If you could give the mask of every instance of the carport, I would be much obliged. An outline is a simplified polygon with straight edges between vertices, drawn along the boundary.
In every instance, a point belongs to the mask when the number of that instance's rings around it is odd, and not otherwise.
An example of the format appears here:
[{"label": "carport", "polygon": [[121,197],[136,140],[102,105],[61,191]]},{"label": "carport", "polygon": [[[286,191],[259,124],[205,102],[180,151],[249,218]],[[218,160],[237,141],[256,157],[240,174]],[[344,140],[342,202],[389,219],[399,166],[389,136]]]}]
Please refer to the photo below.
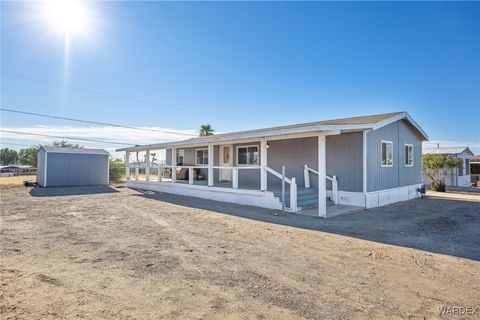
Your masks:
[{"label": "carport", "polygon": [[109,153],[102,149],[70,148],[41,147],[38,153],[37,160],[37,184],[43,187],[87,186],[98,185],[108,185],[109,179],[108,157]]}]

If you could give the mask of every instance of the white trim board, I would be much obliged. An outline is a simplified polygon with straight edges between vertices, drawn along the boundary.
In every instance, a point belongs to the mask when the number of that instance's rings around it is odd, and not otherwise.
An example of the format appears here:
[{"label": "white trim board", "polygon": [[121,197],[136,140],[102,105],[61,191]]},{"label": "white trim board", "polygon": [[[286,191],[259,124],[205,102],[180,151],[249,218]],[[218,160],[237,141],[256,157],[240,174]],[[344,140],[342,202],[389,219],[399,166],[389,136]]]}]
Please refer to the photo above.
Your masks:
[{"label": "white trim board", "polygon": [[267,191],[236,189],[213,187],[209,187],[185,184],[176,184],[169,182],[153,182],[136,180],[131,180],[127,181],[127,187],[131,188],[154,191],[206,199],[222,202],[253,206],[270,209],[281,210],[281,204],[279,199],[275,197],[273,193]]}]

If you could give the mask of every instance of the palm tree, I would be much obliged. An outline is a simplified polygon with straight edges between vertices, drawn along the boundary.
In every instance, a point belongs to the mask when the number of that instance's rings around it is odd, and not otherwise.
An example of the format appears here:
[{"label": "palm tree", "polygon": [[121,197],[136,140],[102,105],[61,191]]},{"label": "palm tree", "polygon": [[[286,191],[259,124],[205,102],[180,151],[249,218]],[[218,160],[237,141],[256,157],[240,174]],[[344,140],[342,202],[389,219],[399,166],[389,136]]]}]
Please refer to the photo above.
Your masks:
[{"label": "palm tree", "polygon": [[199,136],[208,136],[213,135],[214,130],[211,126],[210,124],[205,124],[200,126]]}]

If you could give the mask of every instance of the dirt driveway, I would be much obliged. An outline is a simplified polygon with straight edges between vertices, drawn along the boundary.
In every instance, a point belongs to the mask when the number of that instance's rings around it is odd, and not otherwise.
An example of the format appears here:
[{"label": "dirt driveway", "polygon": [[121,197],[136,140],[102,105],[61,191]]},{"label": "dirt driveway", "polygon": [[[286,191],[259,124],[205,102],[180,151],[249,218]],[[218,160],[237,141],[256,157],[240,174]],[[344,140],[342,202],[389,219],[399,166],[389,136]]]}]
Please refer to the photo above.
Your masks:
[{"label": "dirt driveway", "polygon": [[1,276],[0,310],[3,319],[170,319],[174,318],[199,319],[408,319],[441,318],[437,308],[444,306],[480,307],[480,243],[480,203],[437,199],[417,200],[326,220],[284,214],[274,216],[272,211],[216,203],[211,201],[157,194],[146,194],[123,188],[76,188],[60,190],[34,189],[19,187],[1,187]]}]

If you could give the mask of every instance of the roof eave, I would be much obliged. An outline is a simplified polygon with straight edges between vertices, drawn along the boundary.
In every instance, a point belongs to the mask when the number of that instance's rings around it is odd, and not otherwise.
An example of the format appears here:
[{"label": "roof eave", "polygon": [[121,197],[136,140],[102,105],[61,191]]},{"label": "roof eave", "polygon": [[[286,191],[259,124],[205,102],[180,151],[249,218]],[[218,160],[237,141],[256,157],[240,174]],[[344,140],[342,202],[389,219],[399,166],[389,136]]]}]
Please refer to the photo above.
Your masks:
[{"label": "roof eave", "polygon": [[407,112],[402,112],[394,116],[381,121],[376,123],[374,126],[373,130],[374,130],[378,129],[395,122],[403,119],[407,119],[419,132],[423,137],[425,142],[426,141],[430,140],[429,139],[428,135],[426,133],[415,121]]},{"label": "roof eave", "polygon": [[339,133],[343,130],[358,130],[360,131],[373,129],[374,124],[356,124],[354,125],[318,125],[314,126],[293,128],[274,130],[267,132],[255,132],[249,133],[217,136],[213,135],[208,137],[162,143],[116,149],[117,152],[127,151],[130,152],[141,151],[149,149],[159,149],[180,146],[198,146],[213,143],[232,141],[239,141],[258,138],[259,139],[278,136],[288,135],[292,135],[308,133],[337,132]]}]

